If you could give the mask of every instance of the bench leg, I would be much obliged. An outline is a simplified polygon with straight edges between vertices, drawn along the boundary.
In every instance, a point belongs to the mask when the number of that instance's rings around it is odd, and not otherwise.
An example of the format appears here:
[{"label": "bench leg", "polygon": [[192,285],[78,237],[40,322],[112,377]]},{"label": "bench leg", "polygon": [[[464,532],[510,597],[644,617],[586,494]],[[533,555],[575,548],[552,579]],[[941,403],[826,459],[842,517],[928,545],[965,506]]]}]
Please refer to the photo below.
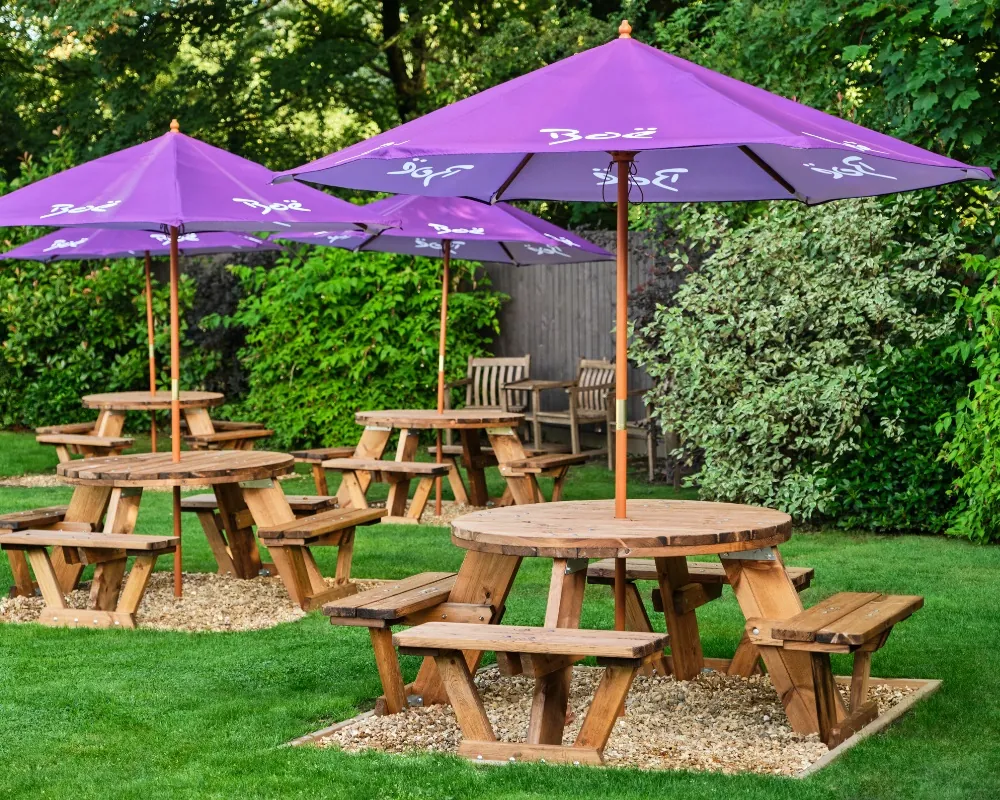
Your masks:
[{"label": "bench leg", "polygon": [[430,493],[434,486],[435,478],[425,477],[419,480],[412,500],[409,509],[405,514],[409,518],[419,522],[426,507]]},{"label": "bench leg", "polygon": [[455,458],[444,456],[443,461],[449,465],[448,480],[456,503],[463,505],[469,505],[469,497]]},{"label": "bench leg", "polygon": [[[504,464],[526,458],[523,446],[511,428],[486,429],[489,440],[499,464]],[[510,497],[514,504],[522,505],[536,503],[534,491],[535,482],[532,476],[505,476],[506,484],[504,498]],[[472,499],[473,504],[477,504],[474,495]]]},{"label": "bench leg", "polygon": [[14,582],[10,593],[11,597],[23,596],[24,597],[34,597],[35,589],[25,552],[10,550],[7,554]]},{"label": "bench leg", "polygon": [[369,628],[376,664],[384,693],[386,714],[394,714],[403,711],[408,705],[404,684],[397,654],[393,646],[391,630],[387,628]]},{"label": "bench leg", "polygon": [[816,707],[819,737],[825,743],[830,743],[832,730],[837,722],[837,706],[836,699],[839,693],[833,677],[829,654],[825,653],[810,653],[812,674],[815,687]]},{"label": "bench leg", "polygon": [[691,680],[700,673],[704,663],[696,616],[693,610],[678,614],[673,602],[667,602],[668,598],[673,598],[675,590],[690,583],[686,559],[683,557],[657,558],[655,560],[661,597],[665,599],[663,604],[667,630],[670,636],[671,661],[675,675],[678,680]]},{"label": "bench leg", "polygon": [[47,551],[43,548],[26,550],[27,556],[33,570],[46,607],[59,610],[67,608],[63,588],[54,568]]},{"label": "bench leg", "polygon": [[293,603],[299,606],[303,607],[312,591],[311,580],[299,548],[278,546],[270,547],[270,552],[279,575]]},{"label": "bench leg", "polygon": [[[88,523],[92,530],[100,530],[102,521],[109,507],[112,494],[112,487],[98,486],[76,486],[74,491],[63,522]],[[51,561],[64,593],[68,593],[78,586],[85,565],[66,562],[60,547],[52,553]]]},{"label": "bench leg", "polygon": [[127,562],[127,558],[120,558],[112,560],[101,562],[96,565],[91,586],[89,607],[96,610],[113,611],[117,606]]},{"label": "bench leg", "polygon": [[865,651],[857,651],[854,655],[850,699],[850,710],[852,714],[860,709],[867,700],[869,687],[871,656],[871,652]]},{"label": "bench leg", "polygon": [[480,446],[480,430],[459,430],[463,451],[463,458],[469,483],[468,496],[468,502],[474,506],[485,506],[489,499],[488,491],[485,474],[482,464],[482,454]]},{"label": "bench leg", "polygon": [[157,560],[158,554],[137,556],[129,573],[116,608],[118,612],[130,614],[134,616],[137,612]]},{"label": "bench leg", "polygon": [[237,575],[231,552],[225,538],[221,517],[214,511],[198,511],[197,515],[203,529],[208,543],[218,566],[218,574]]},{"label": "bench leg", "polygon": [[338,550],[335,575],[336,581],[346,583],[350,581],[351,577],[351,570],[356,529],[352,528],[342,532],[340,543]]},{"label": "bench leg", "polygon": [[749,678],[754,674],[760,672],[760,653],[758,649],[750,640],[748,633],[745,630],[737,647],[727,672],[728,675],[734,675]]},{"label": "bench leg", "polygon": [[[225,532],[234,573],[238,577],[244,579],[254,579],[260,574],[261,562],[256,540],[251,525],[239,522],[248,516],[240,513],[249,510],[243,493],[237,484],[218,484],[213,487],[218,504],[219,513]],[[268,524],[256,519],[255,514],[249,516],[260,524]]]},{"label": "bench leg", "polygon": [[463,654],[459,651],[449,651],[434,657],[438,672],[454,711],[464,738],[469,741],[486,742],[497,740]]},{"label": "bench leg", "polygon": [[321,464],[312,464],[312,473],[316,489],[318,495],[324,496],[328,496],[329,492],[326,472]]},{"label": "bench leg", "polygon": [[[626,585],[626,601],[625,605],[626,625],[626,630],[641,632],[654,632],[639,591],[634,582],[630,581]],[[647,663],[640,667],[640,674],[647,675],[655,674],[663,676],[670,674],[663,652],[659,652]]]},{"label": "bench leg", "polygon": [[604,749],[632,683],[637,670],[636,666],[607,666],[573,747],[595,749],[600,752]]},{"label": "bench leg", "polygon": [[[535,682],[527,739],[530,744],[561,744],[565,724],[572,670],[570,666],[547,674]],[[565,559],[553,559],[552,573],[544,623],[545,627],[578,628],[586,582],[586,563],[576,566]]]}]

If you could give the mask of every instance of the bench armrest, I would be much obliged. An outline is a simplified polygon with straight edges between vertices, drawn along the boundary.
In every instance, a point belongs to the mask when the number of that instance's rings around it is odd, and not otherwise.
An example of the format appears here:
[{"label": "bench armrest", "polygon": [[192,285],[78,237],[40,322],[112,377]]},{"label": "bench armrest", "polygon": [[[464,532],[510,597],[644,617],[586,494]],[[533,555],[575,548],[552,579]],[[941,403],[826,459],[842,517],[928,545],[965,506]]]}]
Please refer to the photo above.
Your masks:
[{"label": "bench armrest", "polygon": [[533,391],[572,387],[576,381],[563,381],[532,379],[525,379],[504,384],[502,388],[505,391]]},{"label": "bench armrest", "polygon": [[444,383],[444,389],[451,389],[469,385],[473,382],[471,378],[464,378],[462,379]]},{"label": "bench armrest", "polygon": [[568,394],[578,394],[593,391],[602,391],[614,389],[616,385],[613,381],[608,383],[585,386],[578,386],[574,384],[565,389]]}]

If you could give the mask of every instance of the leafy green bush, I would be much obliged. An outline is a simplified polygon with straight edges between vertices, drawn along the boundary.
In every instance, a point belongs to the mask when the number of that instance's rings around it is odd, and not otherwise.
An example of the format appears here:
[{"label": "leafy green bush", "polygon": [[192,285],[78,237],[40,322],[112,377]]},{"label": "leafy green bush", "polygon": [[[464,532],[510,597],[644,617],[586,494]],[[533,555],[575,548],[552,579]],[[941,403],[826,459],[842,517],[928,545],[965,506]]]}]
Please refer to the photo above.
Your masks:
[{"label": "leafy green bush", "polygon": [[[81,407],[81,395],[97,392],[147,388],[148,378],[143,266],[137,259],[102,262],[63,261],[45,265],[33,262],[1,262],[0,272],[0,426],[35,426],[93,419],[94,412]],[[74,154],[58,133],[51,151],[38,162],[25,158],[18,179],[9,183],[0,182],[0,195],[73,165]],[[169,386],[168,287],[154,289],[156,340],[161,386]],[[197,387],[212,364],[212,356],[197,351],[182,354],[182,387]],[[44,228],[4,230],[4,250],[44,234]],[[182,277],[180,298],[182,314],[192,306],[193,283]]]},{"label": "leafy green bush", "polygon": [[963,340],[953,345],[947,353],[957,361],[974,369],[974,376],[953,411],[942,415],[938,425],[938,432],[952,436],[943,449],[943,459],[958,471],[954,484],[954,493],[959,500],[948,532],[980,542],[1000,542],[1000,407],[1000,260],[988,260],[982,256],[972,256],[967,261],[968,268],[982,280],[977,289],[964,286],[954,292],[958,312],[967,324],[968,334]]},{"label": "leafy green bush", "polygon": [[[810,209],[793,204],[769,204],[736,229],[728,222],[733,212],[712,207],[688,210],[685,234],[715,249],[698,270],[687,278],[670,307],[659,306],[651,321],[636,332],[631,356],[653,376],[655,414],[667,429],[680,433],[688,448],[701,448],[705,465],[697,479],[704,497],[778,506],[804,521],[836,510],[840,490],[832,465],[854,459],[864,438],[864,424],[879,417],[879,375],[894,352],[936,341],[953,329],[953,316],[945,311],[947,293],[956,284],[947,276],[960,249],[953,233],[920,213],[919,198],[911,196],[887,201],[844,201]],[[883,476],[867,476],[876,485]]]},{"label": "leafy green bush", "polygon": [[[248,343],[240,355],[249,374],[250,391],[237,411],[245,418],[259,421],[276,430],[275,447],[330,445],[357,442],[360,431],[352,419],[357,410],[378,408],[434,407],[436,395],[438,333],[441,293],[441,260],[372,253],[355,254],[332,248],[314,248],[298,255],[283,256],[274,267],[233,268],[247,292],[235,315],[215,322],[244,327]],[[464,376],[467,357],[484,353],[498,327],[497,314],[504,297],[488,289],[488,283],[460,261],[453,264],[454,285],[471,284],[472,291],[454,291],[449,300],[447,373],[450,379]]]}]

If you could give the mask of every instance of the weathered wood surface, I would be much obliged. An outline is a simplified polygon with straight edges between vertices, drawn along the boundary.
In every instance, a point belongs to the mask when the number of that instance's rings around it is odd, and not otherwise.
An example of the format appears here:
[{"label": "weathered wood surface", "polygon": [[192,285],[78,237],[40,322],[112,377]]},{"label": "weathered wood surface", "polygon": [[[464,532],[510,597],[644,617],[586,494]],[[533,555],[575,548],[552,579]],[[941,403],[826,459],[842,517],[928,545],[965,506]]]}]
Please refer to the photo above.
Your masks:
[{"label": "weathered wood surface", "polygon": [[60,464],[56,473],[68,483],[125,487],[131,486],[201,486],[267,479],[290,473],[294,468],[294,459],[288,454],[265,451],[186,451],[181,453],[181,460],[174,463],[170,453],[147,453],[90,459]]},{"label": "weathered wood surface", "polygon": [[[688,572],[690,581],[703,584],[719,584],[728,585],[728,578],[722,564],[718,562],[688,562]],[[626,576],[628,580],[657,581],[655,562],[651,559],[636,559],[626,560]],[[588,580],[592,583],[609,583],[613,581],[615,564],[614,559],[605,559],[588,565]],[[786,571],[794,586],[800,591],[809,587],[816,571],[812,568],[788,566]]]},{"label": "weathered wood surface", "polygon": [[[337,500],[335,496],[321,495],[284,495],[293,511],[298,515],[305,514],[312,514],[333,509],[337,507]],[[183,511],[210,511],[218,508],[218,502],[216,496],[212,493],[206,493],[183,498],[181,506]],[[0,528],[3,524],[3,517],[0,517]]]},{"label": "weathered wood surface", "polygon": [[[149,391],[132,391],[94,394],[82,397],[83,407],[124,411],[138,411],[169,410],[171,406],[171,393],[167,391],[159,391],[152,395]],[[221,393],[196,391],[180,391],[180,408],[207,408],[221,405],[226,399]]]},{"label": "weathered wood surface", "polygon": [[0,531],[15,531],[33,528],[45,527],[63,521],[69,506],[52,506],[43,508],[7,513],[0,516]]},{"label": "weathered wood surface", "polygon": [[494,426],[516,426],[524,419],[522,414],[506,412],[496,409],[468,409],[446,410],[440,414],[434,410],[416,409],[400,410],[361,411],[355,414],[355,421],[361,425],[427,430],[432,429],[473,429]]},{"label": "weathered wood surface", "polygon": [[303,450],[290,451],[290,455],[294,457],[297,462],[319,464],[323,461],[334,458],[346,458],[351,457],[354,453],[356,448],[353,446],[338,446],[336,447],[314,448]]},{"label": "weathered wood surface", "polygon": [[614,659],[640,659],[664,648],[670,639],[667,635],[641,632],[500,625],[484,625],[430,622],[395,634],[392,641],[404,652],[440,650],[487,650],[497,652],[577,656],[582,657],[591,656]]},{"label": "weathered wood surface", "polygon": [[125,551],[130,554],[172,549],[176,545],[177,539],[171,536],[149,536],[126,533],[120,534],[62,530],[24,530],[15,532],[0,534],[0,546],[4,549],[17,549],[40,548],[50,546],[77,548],[113,549]]},{"label": "weathered wood surface", "polygon": [[630,556],[676,556],[748,550],[782,543],[791,537],[791,518],[786,514],[770,509],[731,504],[668,500],[630,500],[628,506],[628,519],[614,518],[614,501],[599,500],[511,506],[472,513],[456,519],[452,527],[452,540],[459,546],[467,549],[512,555],[563,558],[622,558]]},{"label": "weathered wood surface", "polygon": [[386,509],[333,509],[314,515],[293,520],[274,526],[262,526],[258,528],[258,536],[269,546],[280,544],[282,540],[301,540],[305,543],[331,533],[342,531],[360,525],[369,524],[377,521],[386,515]]},{"label": "weathered wood surface", "polygon": [[36,436],[36,441],[41,444],[70,445],[91,448],[116,449],[125,449],[134,444],[134,438],[101,436],[86,434],[76,434],[58,433],[56,434],[41,434]]},{"label": "weathered wood surface", "polygon": [[342,618],[399,619],[412,611],[415,599],[420,609],[428,607],[424,603],[436,604],[446,602],[455,583],[456,573],[430,572],[412,576],[408,578],[379,586],[327,604],[323,608],[323,613],[331,617],[332,624],[338,624]]},{"label": "weathered wood surface", "polygon": [[793,618],[772,624],[770,634],[773,638],[792,641],[860,647],[908,617],[923,606],[923,598],[919,596],[889,595],[874,593],[839,593],[814,606]]}]

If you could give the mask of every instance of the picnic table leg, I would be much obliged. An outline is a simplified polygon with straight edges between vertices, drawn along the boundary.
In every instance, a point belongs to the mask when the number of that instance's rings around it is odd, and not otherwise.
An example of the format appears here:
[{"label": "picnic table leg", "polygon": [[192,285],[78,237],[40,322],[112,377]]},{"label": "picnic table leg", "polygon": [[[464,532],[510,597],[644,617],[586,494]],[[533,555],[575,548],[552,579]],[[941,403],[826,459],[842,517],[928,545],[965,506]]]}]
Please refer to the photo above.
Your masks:
[{"label": "picnic table leg", "polygon": [[[457,576],[455,584],[449,595],[449,602],[469,603],[491,606],[494,611],[490,624],[496,624],[499,620],[509,592],[521,562],[521,557],[472,551],[468,551],[465,556]],[[449,702],[433,659],[429,657],[424,659],[413,685],[413,693],[422,697],[424,706]],[[470,670],[474,673],[482,653],[469,650],[465,655]]]},{"label": "picnic table leg", "polygon": [[[127,560],[123,552],[122,557],[101,561],[96,564],[90,592],[90,607],[96,610],[115,611],[117,604],[125,572]],[[112,488],[103,531],[109,534],[133,534],[135,527],[142,495],[142,488]]]},{"label": "picnic table leg", "polygon": [[203,408],[188,408],[183,410],[183,414],[187,423],[189,435],[206,435],[215,433],[215,429],[207,409]]},{"label": "picnic table leg", "polygon": [[[82,486],[76,486],[64,519],[65,522],[79,522],[91,524],[91,530],[99,530],[111,497],[112,489],[106,486]],[[67,562],[61,548],[55,548],[51,557],[51,563],[63,592],[67,593],[76,588],[84,568],[83,564]]]},{"label": "picnic table leg", "polygon": [[479,430],[461,429],[459,432],[463,450],[463,457],[469,482],[468,493],[469,503],[473,506],[485,506],[489,499],[485,473],[482,463],[482,456],[479,441]]},{"label": "picnic table leg", "polygon": [[[767,549],[773,560],[762,558],[720,558],[745,618],[787,619],[801,612],[803,608],[800,597],[786,573],[778,549],[773,547]],[[815,687],[810,653],[785,650],[779,647],[759,646],[760,655],[765,663],[771,680],[785,708],[790,724],[797,733],[807,734],[819,732],[819,721],[817,716]]]},{"label": "picnic table leg", "polygon": [[120,436],[124,428],[126,416],[125,412],[107,409],[101,409],[93,431],[94,435],[114,438]]},{"label": "picnic table leg", "polygon": [[670,638],[671,661],[674,673],[678,680],[690,680],[697,676],[702,670],[704,663],[696,616],[693,610],[682,613],[676,611],[673,601],[674,592],[690,582],[686,559],[682,557],[658,558],[655,561],[667,628]]},{"label": "picnic table leg", "polygon": [[[570,684],[572,676],[572,665],[552,672],[540,678],[536,677],[527,738],[528,744],[561,744],[565,726]],[[544,627],[578,628],[586,584],[587,564],[586,559],[553,559],[551,578]]]},{"label": "picnic table leg", "polygon": [[[406,507],[411,480],[402,478],[391,483],[386,504],[386,508],[390,517],[401,517],[405,516]],[[416,455],[419,442],[419,434],[404,428],[399,430],[399,439],[395,456],[395,460],[400,462],[413,461]]]},{"label": "picnic table leg", "polygon": [[[370,459],[381,459],[391,434],[391,428],[386,427],[366,426],[353,454],[353,458]],[[347,488],[342,481],[337,493],[338,505],[342,509],[355,508],[351,501],[351,496]],[[371,482],[371,473],[358,471],[357,475],[362,491],[366,492]]]},{"label": "picnic table leg", "polygon": [[[526,457],[523,446],[513,429],[509,427],[487,428],[487,434],[490,442],[500,466],[513,461],[521,460]],[[532,504],[536,502],[537,482],[532,474],[520,476],[508,475],[504,476],[514,504],[521,505]]]},{"label": "picnic table leg", "polygon": [[258,577],[262,566],[255,536],[251,527],[256,518],[249,510],[245,497],[247,490],[242,490],[235,484],[216,484],[214,490],[218,504],[220,516],[225,532],[234,573],[238,578],[251,579]]}]

